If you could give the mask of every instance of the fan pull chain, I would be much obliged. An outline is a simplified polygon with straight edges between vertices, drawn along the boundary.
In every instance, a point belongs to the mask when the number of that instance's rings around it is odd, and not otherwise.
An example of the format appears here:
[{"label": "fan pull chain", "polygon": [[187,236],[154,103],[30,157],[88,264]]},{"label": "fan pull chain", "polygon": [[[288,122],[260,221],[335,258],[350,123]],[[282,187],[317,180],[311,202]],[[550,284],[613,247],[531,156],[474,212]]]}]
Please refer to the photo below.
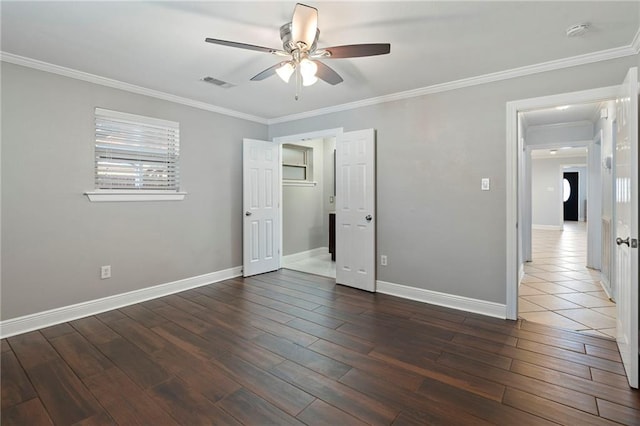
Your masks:
[{"label": "fan pull chain", "polygon": [[302,78],[300,72],[300,67],[296,65],[295,74],[296,79],[295,82],[295,99],[297,102],[300,98],[302,89]]}]

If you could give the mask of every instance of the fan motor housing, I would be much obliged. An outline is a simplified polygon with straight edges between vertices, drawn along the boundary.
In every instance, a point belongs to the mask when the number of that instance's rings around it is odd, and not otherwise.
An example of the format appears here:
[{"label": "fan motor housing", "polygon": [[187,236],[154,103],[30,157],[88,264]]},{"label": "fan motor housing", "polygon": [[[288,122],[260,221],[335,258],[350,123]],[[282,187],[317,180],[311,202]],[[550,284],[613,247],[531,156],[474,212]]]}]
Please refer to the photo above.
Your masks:
[{"label": "fan motor housing", "polygon": [[[291,53],[295,50],[298,50],[298,46],[291,38],[291,31],[292,23],[290,22],[285,24],[280,27],[280,37],[283,44],[283,48],[286,52]],[[316,33],[313,44],[306,50],[309,52],[313,52],[316,50],[320,32],[319,28],[317,28]]]}]

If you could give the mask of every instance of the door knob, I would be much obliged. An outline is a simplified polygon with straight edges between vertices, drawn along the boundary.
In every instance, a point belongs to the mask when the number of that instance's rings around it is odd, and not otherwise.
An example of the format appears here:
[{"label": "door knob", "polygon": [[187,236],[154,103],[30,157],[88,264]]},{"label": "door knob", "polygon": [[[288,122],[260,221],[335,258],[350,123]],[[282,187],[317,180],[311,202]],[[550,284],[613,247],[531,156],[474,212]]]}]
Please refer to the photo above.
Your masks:
[{"label": "door knob", "polygon": [[622,238],[618,237],[616,239],[616,244],[619,246],[623,244],[625,244],[628,246],[630,246],[629,239],[629,237],[623,240]]},{"label": "door knob", "polygon": [[250,216],[253,214],[249,211],[246,211],[245,214],[245,216]]},{"label": "door knob", "polygon": [[365,218],[366,221],[369,222],[372,220],[372,216],[371,215],[367,215]]}]

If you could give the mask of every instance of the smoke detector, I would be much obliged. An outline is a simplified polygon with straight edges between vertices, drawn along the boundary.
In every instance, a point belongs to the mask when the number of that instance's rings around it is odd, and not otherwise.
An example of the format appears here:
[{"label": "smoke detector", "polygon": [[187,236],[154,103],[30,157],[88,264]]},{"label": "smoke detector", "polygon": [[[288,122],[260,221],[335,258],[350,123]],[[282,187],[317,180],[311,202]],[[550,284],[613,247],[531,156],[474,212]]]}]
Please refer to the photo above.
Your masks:
[{"label": "smoke detector", "polygon": [[578,24],[571,26],[566,29],[566,36],[569,37],[576,37],[584,35],[589,29],[589,24],[587,23],[580,23],[582,24]]}]

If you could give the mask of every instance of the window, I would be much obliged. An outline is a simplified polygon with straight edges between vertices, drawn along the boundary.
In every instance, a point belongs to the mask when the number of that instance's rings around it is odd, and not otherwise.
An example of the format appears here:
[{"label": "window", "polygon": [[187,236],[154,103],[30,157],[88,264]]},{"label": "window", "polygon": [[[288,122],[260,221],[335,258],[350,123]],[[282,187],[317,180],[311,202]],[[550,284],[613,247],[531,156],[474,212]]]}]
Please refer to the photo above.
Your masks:
[{"label": "window", "polygon": [[[142,199],[183,199],[184,193],[179,193],[179,123],[170,121],[96,108],[95,113],[95,191],[87,194],[92,201],[121,201],[128,195],[142,195]],[[107,194],[117,194],[119,198],[104,200],[92,199],[92,195],[104,195]],[[148,197],[151,195],[158,195],[161,197]],[[175,197],[176,193],[183,197]],[[162,197],[163,194],[171,197]]]},{"label": "window", "polygon": [[568,180],[566,179],[567,178],[563,179],[563,202],[565,202],[570,198],[571,194],[571,186]]},{"label": "window", "polygon": [[283,144],[282,151],[282,175],[284,183],[312,183],[313,178],[312,171],[312,167],[313,148],[303,146],[288,144]]}]

